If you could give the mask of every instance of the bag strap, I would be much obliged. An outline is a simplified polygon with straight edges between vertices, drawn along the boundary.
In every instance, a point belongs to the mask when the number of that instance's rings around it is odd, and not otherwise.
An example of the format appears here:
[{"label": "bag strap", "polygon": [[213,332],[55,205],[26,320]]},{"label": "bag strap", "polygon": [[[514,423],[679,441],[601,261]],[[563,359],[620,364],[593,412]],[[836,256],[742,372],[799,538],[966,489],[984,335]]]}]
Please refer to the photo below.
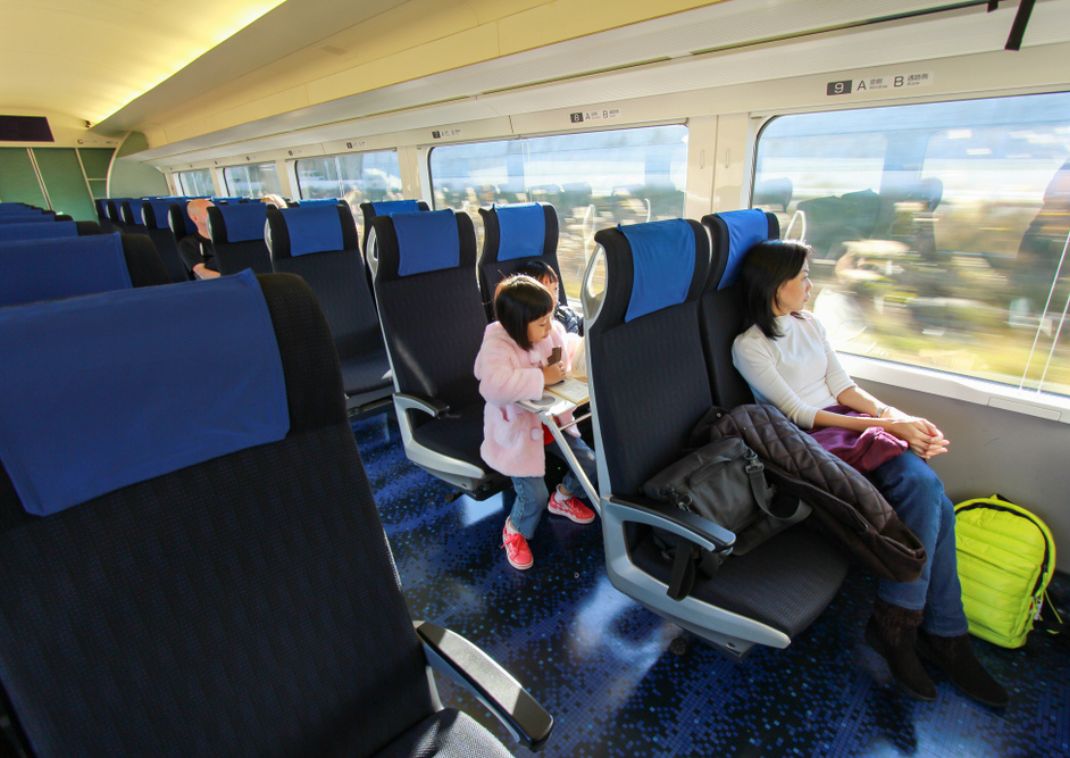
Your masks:
[{"label": "bag strap", "polygon": [[[770,486],[764,475],[764,466],[760,461],[756,453],[748,448],[749,455],[745,457],[745,472],[747,473],[753,498],[759,508],[764,514],[778,523],[788,526],[803,520],[810,514],[811,510],[803,505],[800,499],[778,491]],[[778,502],[782,507],[777,510],[791,510],[787,516],[780,516],[773,512],[768,503]],[[793,500],[793,505],[786,505]]]},{"label": "bag strap", "polygon": [[685,539],[677,538],[675,548],[673,552],[673,562],[667,591],[666,595],[675,600],[680,600],[690,594],[695,582],[698,559],[697,548]]}]

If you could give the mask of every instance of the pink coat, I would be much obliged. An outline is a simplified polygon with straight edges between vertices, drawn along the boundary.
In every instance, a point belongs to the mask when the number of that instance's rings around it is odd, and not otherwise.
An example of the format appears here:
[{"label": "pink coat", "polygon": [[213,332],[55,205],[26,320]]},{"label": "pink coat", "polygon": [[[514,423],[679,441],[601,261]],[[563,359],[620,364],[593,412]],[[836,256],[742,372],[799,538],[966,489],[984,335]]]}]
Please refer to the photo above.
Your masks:
[{"label": "pink coat", "polygon": [[[475,363],[474,374],[480,382],[480,393],[486,401],[484,413],[484,439],[480,451],[482,459],[495,470],[509,477],[542,477],[545,473],[545,457],[542,427],[537,415],[516,405],[520,400],[538,400],[543,396],[544,378],[541,370],[555,345],[561,347],[566,370],[571,370],[571,360],[580,338],[570,339],[559,322],[553,319],[551,334],[528,351],[523,350],[507,333],[498,321],[486,326],[483,342]],[[561,416],[562,423],[571,423],[572,412]],[[572,436],[580,436],[573,425],[565,431]]]}]

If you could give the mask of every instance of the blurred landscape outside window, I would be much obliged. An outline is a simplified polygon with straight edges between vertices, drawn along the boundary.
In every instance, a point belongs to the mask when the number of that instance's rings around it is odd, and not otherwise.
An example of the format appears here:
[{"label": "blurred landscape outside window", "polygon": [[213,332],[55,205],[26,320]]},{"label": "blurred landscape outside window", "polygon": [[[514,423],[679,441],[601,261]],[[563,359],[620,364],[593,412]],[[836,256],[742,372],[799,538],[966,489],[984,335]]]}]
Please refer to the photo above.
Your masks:
[{"label": "blurred landscape outside window", "polygon": [[940,370],[1043,392],[1070,395],[1070,350],[1065,323],[1070,302],[1070,264],[1066,251],[1070,226],[1070,92],[782,116],[769,121],[758,138],[752,206],[776,213],[791,239],[803,236],[814,247],[812,307],[841,351]]},{"label": "blurred landscape outside window", "polygon": [[177,172],[176,176],[179,193],[185,196],[194,197],[198,196],[207,197],[214,195],[214,189],[210,169],[199,169],[189,171]]},{"label": "blurred landscape outside window", "polygon": [[345,200],[350,207],[355,219],[362,219],[359,207],[362,202],[375,202],[404,199],[398,156],[395,150],[388,150],[299,159],[296,163],[300,199],[337,198]]},{"label": "blurred landscape outside window", "polygon": [[528,202],[545,202],[555,206],[560,232],[557,253],[567,297],[578,301],[584,268],[594,248],[594,232],[611,226],[682,217],[684,210],[687,150],[687,126],[670,125],[434,147],[429,158],[435,209],[450,208],[467,212],[473,219],[482,246],[482,226],[478,214],[479,207]]},{"label": "blurred landscape outside window", "polygon": [[274,162],[267,163],[232,166],[223,169],[224,181],[229,195],[247,198],[259,198],[267,194],[281,194],[281,187]]}]

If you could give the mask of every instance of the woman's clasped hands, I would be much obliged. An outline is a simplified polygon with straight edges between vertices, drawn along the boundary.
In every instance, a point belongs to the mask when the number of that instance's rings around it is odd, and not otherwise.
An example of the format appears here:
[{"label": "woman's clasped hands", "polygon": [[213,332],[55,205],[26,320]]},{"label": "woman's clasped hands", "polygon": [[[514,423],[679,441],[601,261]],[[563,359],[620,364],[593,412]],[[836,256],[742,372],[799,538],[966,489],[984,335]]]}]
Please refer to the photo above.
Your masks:
[{"label": "woman's clasped hands", "polygon": [[885,426],[886,430],[898,438],[908,443],[911,450],[920,457],[927,460],[944,453],[948,452],[950,441],[945,438],[942,431],[925,418],[910,416],[893,409],[888,409],[895,412],[889,415],[893,422]]}]

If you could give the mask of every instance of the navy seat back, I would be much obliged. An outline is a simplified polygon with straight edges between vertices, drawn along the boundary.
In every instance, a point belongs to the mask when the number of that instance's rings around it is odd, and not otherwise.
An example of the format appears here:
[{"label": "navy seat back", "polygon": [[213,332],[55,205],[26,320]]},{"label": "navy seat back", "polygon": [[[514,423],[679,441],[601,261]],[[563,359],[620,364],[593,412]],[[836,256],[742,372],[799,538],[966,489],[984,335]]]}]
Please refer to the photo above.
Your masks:
[{"label": "navy seat back", "polygon": [[645,481],[680,456],[692,427],[711,403],[698,325],[698,298],[708,273],[709,250],[706,234],[697,222],[679,219],[618,227],[597,232],[595,241],[605,249],[607,276],[602,302],[587,333],[592,395],[596,398],[600,457],[604,457],[606,481],[599,471],[601,489],[623,496],[638,496]]},{"label": "navy seat back", "polygon": [[[377,386],[386,386],[382,376],[385,372],[386,358],[379,322],[364,271],[364,266],[357,244],[356,229],[348,206],[336,204],[320,204],[286,209],[271,208],[268,212],[268,242],[275,271],[298,274],[310,285],[324,311],[343,364],[352,357],[378,355],[381,361]],[[368,388],[346,386],[347,392]]]},{"label": "navy seat back", "polygon": [[743,329],[744,312],[741,287],[737,285],[741,265],[746,253],[754,245],[767,239],[779,239],[779,222],[774,214],[755,209],[706,215],[701,221],[709,230],[712,244],[710,274],[700,301],[700,315],[703,345],[714,403],[722,407],[731,408],[741,404],[753,402],[753,396],[748,385],[733,365],[731,351],[734,339]]},{"label": "navy seat back", "polygon": [[[178,202],[186,202],[175,198],[155,198],[144,200],[141,205],[141,220],[148,235],[152,240],[173,282],[187,281],[189,277],[178,251],[176,236],[170,226],[170,216],[172,209],[176,209]],[[181,209],[177,209],[177,213],[181,214]]]},{"label": "navy seat back", "polygon": [[144,223],[143,219],[142,206],[145,201],[139,198],[126,198],[121,201],[119,208],[123,223],[130,227],[130,231],[144,231]]},{"label": "navy seat back", "polygon": [[143,235],[123,235],[113,233],[85,236],[0,242],[0,306],[66,298],[105,291],[163,284],[170,280],[151,241]]},{"label": "navy seat back", "polygon": [[373,222],[378,244],[378,264],[375,276],[375,289],[382,325],[398,391],[428,398],[437,398],[454,408],[480,401],[473,368],[487,322],[475,278],[476,243],[472,220],[465,214],[444,210],[435,212],[420,212],[377,217]]},{"label": "navy seat back", "polygon": [[234,203],[225,205],[216,205],[208,208],[209,227],[221,274],[235,273],[249,267],[256,273],[271,273],[271,261],[264,238],[268,207],[262,203]]},{"label": "navy seat back", "polygon": [[[478,274],[480,287],[489,318],[493,318],[493,299],[495,288],[500,281],[512,274],[525,263],[534,259],[539,259],[550,265],[557,274],[559,282],[563,281],[557,257],[559,231],[557,215],[553,206],[546,203],[527,203],[478,209],[484,224],[483,249],[478,262]],[[561,304],[567,304],[564,286],[558,288]]]},{"label": "navy seat back", "polygon": [[186,236],[197,233],[196,226],[188,213],[187,205],[190,199],[182,198],[175,203],[167,208],[167,225],[175,236],[176,240],[180,241]]},{"label": "navy seat back", "polygon": [[[30,755],[373,754],[437,709],[423,654],[410,619],[344,409],[335,350],[313,295],[297,277],[274,275],[261,278],[237,277],[87,298],[46,309],[39,348],[70,367],[83,360],[84,349],[61,336],[104,307],[109,327],[91,332],[93,348],[113,350],[111,368],[130,377],[121,386],[142,387],[146,402],[112,404],[126,415],[115,432],[140,433],[172,447],[189,438],[188,424],[171,431],[156,412],[177,394],[188,411],[208,402],[207,428],[220,428],[213,416],[226,415],[244,438],[233,450],[166,472],[154,467],[132,482],[45,517],[32,514],[4,468],[0,472],[0,686]],[[57,402],[50,417],[37,420],[72,450],[96,443],[68,424],[69,403]],[[62,389],[93,399],[112,390],[108,374],[97,374],[92,385],[81,372],[69,372]],[[21,340],[27,325],[0,311],[0,345]],[[203,334],[191,350],[140,352],[143,346],[178,344]],[[249,430],[264,426],[264,414],[271,414],[270,435],[249,447]],[[189,448],[207,452],[209,442],[197,437]],[[287,425],[278,430],[279,390]],[[269,367],[250,374],[243,364]]]},{"label": "navy seat back", "polygon": [[10,212],[0,215],[0,225],[35,223],[51,223],[56,221],[55,214],[38,211],[28,211],[22,212]]},{"label": "navy seat back", "polygon": [[430,211],[427,202],[407,199],[399,200],[372,202],[364,202],[360,204],[363,221],[363,231],[361,243],[363,249],[368,252],[368,237],[372,229],[375,218],[382,216],[391,216],[397,214]]},{"label": "navy seat back", "polygon": [[75,221],[56,221],[49,224],[32,222],[22,223],[0,224],[0,242],[39,239],[73,237],[78,235],[78,229]]}]

